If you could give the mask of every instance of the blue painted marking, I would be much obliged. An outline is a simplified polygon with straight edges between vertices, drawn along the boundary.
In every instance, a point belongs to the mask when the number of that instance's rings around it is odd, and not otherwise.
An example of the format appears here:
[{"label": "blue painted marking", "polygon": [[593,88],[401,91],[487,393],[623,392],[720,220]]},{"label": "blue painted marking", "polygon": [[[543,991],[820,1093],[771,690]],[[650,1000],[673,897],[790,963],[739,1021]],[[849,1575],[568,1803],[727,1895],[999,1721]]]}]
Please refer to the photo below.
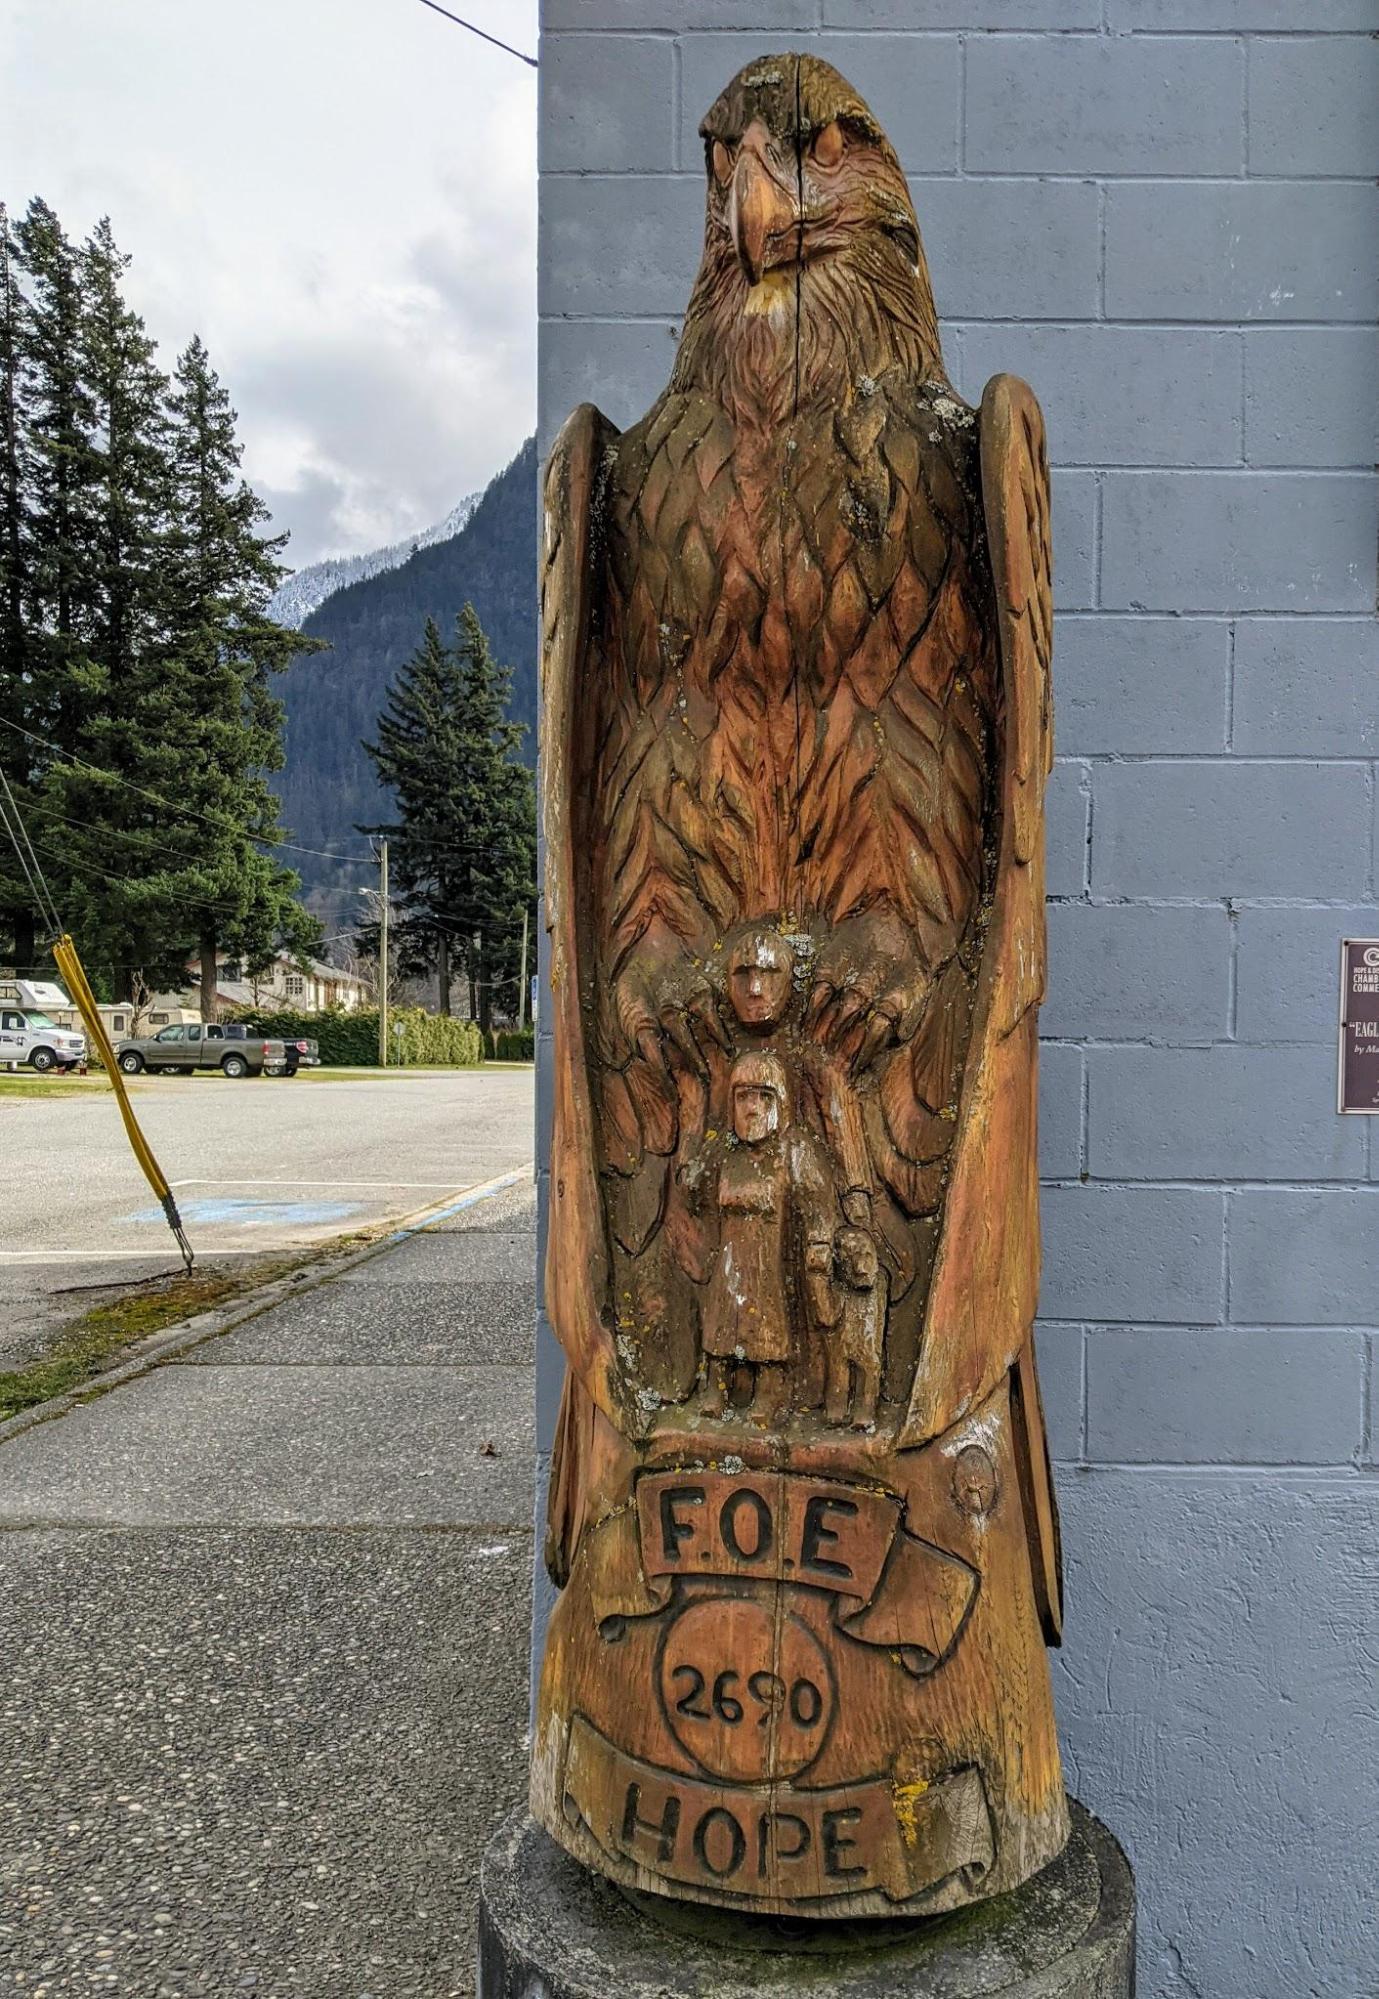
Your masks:
[{"label": "blue painted marking", "polygon": [[[207,1197],[178,1201],[179,1212],[185,1224],[224,1225],[243,1227],[275,1227],[309,1226],[342,1221],[363,1211],[364,1203],[343,1201],[299,1201]],[[162,1207],[154,1207],[120,1218],[126,1223],[167,1225]]]}]

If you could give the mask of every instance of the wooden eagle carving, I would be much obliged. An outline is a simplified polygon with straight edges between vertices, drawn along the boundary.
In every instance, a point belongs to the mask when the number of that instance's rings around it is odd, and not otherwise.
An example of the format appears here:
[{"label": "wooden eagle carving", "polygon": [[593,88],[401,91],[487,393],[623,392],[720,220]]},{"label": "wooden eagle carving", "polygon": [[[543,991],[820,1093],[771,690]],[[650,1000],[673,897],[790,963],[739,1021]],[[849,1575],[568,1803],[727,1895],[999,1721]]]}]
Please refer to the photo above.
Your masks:
[{"label": "wooden eagle carving", "polygon": [[532,1791],[535,1815],[585,1862],[626,1883],[692,1900],[800,1914],[930,1913],[1011,1889],[1058,1853],[1068,1832],[1044,1647],[1060,1620],[1058,1533],[1031,1343],[1037,1293],[1036,1018],[1044,983],[1043,790],[1051,758],[1051,549],[1043,418],[1025,384],[998,376],[973,411],[948,383],[918,224],[897,156],[860,96],[824,61],[790,53],[749,64],[705,116],[706,239],[669,388],[625,433],[586,404],[566,424],[548,465],[543,595],[543,802],[555,1050],[547,1308],[569,1364],[551,1483],[548,1565],[561,1588],[543,1666]]}]

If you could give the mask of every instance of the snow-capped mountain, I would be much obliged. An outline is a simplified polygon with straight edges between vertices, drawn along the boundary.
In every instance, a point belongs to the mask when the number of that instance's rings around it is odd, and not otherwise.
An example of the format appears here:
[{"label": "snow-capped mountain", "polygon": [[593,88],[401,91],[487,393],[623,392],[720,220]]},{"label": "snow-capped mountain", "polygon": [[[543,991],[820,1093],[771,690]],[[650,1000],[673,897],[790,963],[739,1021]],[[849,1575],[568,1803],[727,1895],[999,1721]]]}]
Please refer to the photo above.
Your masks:
[{"label": "snow-capped mountain", "polygon": [[483,495],[475,493],[463,498],[440,523],[384,547],[357,555],[323,559],[296,572],[283,583],[268,604],[268,615],[273,621],[295,630],[327,599],[346,586],[402,566],[416,550],[451,539],[467,525]]}]

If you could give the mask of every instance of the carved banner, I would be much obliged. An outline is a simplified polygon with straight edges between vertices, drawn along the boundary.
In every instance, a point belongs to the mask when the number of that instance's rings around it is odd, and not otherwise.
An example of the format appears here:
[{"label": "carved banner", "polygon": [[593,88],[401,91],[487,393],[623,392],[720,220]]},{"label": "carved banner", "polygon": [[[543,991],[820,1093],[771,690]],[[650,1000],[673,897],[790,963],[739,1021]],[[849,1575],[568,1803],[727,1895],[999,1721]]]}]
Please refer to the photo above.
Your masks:
[{"label": "carved banner", "polygon": [[978,1888],[994,1856],[990,1819],[980,1777],[970,1768],[931,1786],[921,1782],[897,1788],[886,1780],[816,1792],[773,1785],[731,1790],[654,1767],[626,1756],[581,1717],[572,1726],[564,1784],[566,1811],[577,1814],[601,1848],[614,1858],[625,1858],[668,1882],[759,1896],[766,1890],[788,1903],[881,1894],[895,1904],[908,1900],[934,1881],[960,1874],[969,1888]]},{"label": "carved banner", "polygon": [[[789,1472],[731,1473],[690,1468],[642,1474],[635,1492],[636,1568],[644,1586],[640,1602],[613,1583],[603,1598],[598,1580],[590,1584],[601,1620],[658,1614],[669,1604],[677,1580],[700,1582],[710,1578],[792,1585],[824,1591],[836,1599],[835,1621],[853,1640],[882,1646],[916,1677],[932,1671],[953,1649],[979,1584],[971,1565],[904,1530],[905,1501],[894,1492]],[[627,1571],[626,1553],[614,1554],[610,1541],[629,1532],[628,1516],[618,1514],[592,1531],[589,1559],[595,1570]]]}]

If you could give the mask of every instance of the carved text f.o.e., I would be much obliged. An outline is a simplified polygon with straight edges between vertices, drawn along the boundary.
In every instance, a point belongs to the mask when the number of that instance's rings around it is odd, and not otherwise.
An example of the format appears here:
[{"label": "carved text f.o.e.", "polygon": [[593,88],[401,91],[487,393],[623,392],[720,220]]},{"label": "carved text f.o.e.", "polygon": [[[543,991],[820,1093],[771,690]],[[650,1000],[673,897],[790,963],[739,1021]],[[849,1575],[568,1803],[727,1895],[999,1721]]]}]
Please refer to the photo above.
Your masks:
[{"label": "carved text f.o.e.", "polygon": [[947,382],[917,222],[896,156],[865,104],[826,63],[789,54],[752,63],[706,116],[706,242],[670,388],[622,435],[589,405],[568,421],[548,468],[544,595],[544,802],[556,1052],[547,1306],[569,1364],[552,1480],[548,1562],[561,1588],[543,1670],[532,1788],[534,1813],[574,1854],[624,1883],[683,1898],[806,1915],[934,1912],[1013,1888],[1059,1852],[1068,1830],[1044,1647],[1060,1620],[1058,1535],[1031,1344],[1039,1265],[1035,1139],[1036,1015],[1044,984],[1043,791],[1051,755],[1049,490],[1040,409],[1024,384],[1002,375],[971,410]]}]

